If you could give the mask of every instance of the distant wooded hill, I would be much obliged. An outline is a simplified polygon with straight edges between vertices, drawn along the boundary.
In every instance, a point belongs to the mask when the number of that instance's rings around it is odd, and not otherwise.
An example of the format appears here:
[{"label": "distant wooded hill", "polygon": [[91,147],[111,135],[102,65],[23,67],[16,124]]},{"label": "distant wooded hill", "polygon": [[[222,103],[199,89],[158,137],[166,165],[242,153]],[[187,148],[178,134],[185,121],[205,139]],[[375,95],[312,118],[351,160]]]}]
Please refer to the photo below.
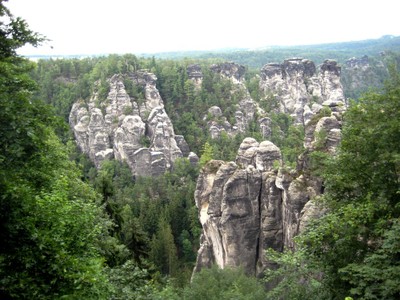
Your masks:
[{"label": "distant wooded hill", "polygon": [[300,57],[312,60],[317,64],[321,63],[327,58],[336,60],[342,63],[352,57],[360,57],[365,55],[373,57],[378,56],[384,51],[400,52],[400,36],[395,36],[387,35],[377,39],[372,39],[357,41],[311,45],[285,46],[274,46],[263,49],[258,49],[254,50],[248,49],[225,49],[214,51],[195,51],[173,52],[150,54],[142,54],[146,57],[153,56],[157,58],[170,59],[181,59],[186,57],[195,58],[203,58],[207,59],[212,58],[232,61],[249,67],[258,69],[267,63],[274,62],[280,62],[289,57]]},{"label": "distant wooded hill", "polygon": [[[176,59],[178,60],[186,58],[195,59],[214,59],[222,61],[232,61],[245,66],[259,70],[263,65],[273,62],[279,62],[291,57],[300,57],[314,61],[317,64],[321,63],[326,59],[333,59],[341,63],[352,57],[361,57],[365,55],[372,57],[378,57],[384,52],[400,52],[400,36],[386,35],[378,39],[373,39],[336,43],[309,45],[285,46],[271,46],[263,48],[254,49],[238,48],[228,48],[210,51],[184,51],[134,54],[140,57],[147,58],[154,57],[160,59]],[[35,60],[39,59],[60,58],[65,58],[70,59],[77,58],[107,56],[107,53],[94,53],[91,55],[83,54],[67,55],[46,55],[48,54],[27,56]]]}]

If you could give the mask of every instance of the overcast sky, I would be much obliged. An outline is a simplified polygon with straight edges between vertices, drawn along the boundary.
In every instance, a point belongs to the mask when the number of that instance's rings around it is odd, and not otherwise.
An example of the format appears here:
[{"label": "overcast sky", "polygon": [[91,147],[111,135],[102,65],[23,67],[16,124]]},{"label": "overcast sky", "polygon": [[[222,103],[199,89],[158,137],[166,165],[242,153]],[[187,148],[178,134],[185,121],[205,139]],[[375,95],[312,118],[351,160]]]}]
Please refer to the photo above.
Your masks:
[{"label": "overcast sky", "polygon": [[203,0],[27,0],[9,0],[7,5],[14,16],[19,16],[25,19],[33,30],[46,36],[52,41],[38,49],[23,48],[20,54],[65,54],[148,53],[183,50],[209,50],[232,47],[252,48],[276,45],[292,45],[324,43],[378,38],[385,34],[400,35],[400,24],[399,15],[400,1],[396,0],[362,1],[350,0]]}]

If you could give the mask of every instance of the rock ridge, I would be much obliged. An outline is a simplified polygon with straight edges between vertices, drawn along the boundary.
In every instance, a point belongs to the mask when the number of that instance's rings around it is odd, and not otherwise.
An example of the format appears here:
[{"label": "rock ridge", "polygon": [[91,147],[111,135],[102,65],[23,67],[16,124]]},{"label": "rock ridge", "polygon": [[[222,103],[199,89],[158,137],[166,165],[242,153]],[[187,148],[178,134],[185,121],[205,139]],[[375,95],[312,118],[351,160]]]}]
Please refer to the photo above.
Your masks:
[{"label": "rock ridge", "polygon": [[[126,161],[135,176],[154,176],[162,174],[171,168],[177,158],[191,156],[191,161],[196,162],[196,155],[191,153],[187,144],[183,137],[175,135],[172,123],[164,108],[163,102],[156,86],[156,75],[143,70],[134,73],[124,74],[117,74],[108,79],[106,83],[96,82],[94,92],[88,101],[79,100],[74,104],[70,113],[69,122],[78,146],[82,152],[87,154],[99,169],[103,160],[116,159],[122,161]],[[108,91],[104,96],[103,90]]]},{"label": "rock ridge", "polygon": [[317,68],[313,62],[307,59],[298,58],[286,59],[283,63],[271,63],[267,64],[261,69],[260,78],[260,87],[263,97],[262,101],[266,101],[273,111],[290,114],[294,118],[295,123],[305,125],[311,120],[312,116],[319,112],[324,106],[341,113],[346,108],[346,103],[340,79],[341,73],[341,67],[333,60],[326,60]]}]

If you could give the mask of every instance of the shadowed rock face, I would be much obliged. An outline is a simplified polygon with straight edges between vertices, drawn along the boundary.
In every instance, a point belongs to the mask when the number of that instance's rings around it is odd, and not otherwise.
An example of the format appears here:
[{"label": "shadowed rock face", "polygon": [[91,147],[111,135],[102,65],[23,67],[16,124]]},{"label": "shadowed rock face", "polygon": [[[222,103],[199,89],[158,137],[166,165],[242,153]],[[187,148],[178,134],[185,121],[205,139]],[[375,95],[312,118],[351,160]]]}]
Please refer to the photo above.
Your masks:
[{"label": "shadowed rock face", "polygon": [[[109,86],[109,92],[106,99],[100,99],[99,93],[94,93],[86,104],[83,100],[78,101],[73,105],[70,115],[70,125],[73,130],[77,143],[81,150],[89,156],[96,166],[100,167],[102,160],[114,158],[128,163],[134,175],[151,176],[159,175],[168,170],[177,158],[189,155],[190,151],[182,136],[175,136],[172,123],[165,111],[163,102],[156,87],[156,78],[154,74],[142,71],[127,75],[115,75],[108,80]],[[142,100],[131,97],[125,86],[126,82],[142,91]]]},{"label": "shadowed rock face", "polygon": [[372,87],[378,88],[383,86],[383,78],[382,74],[388,74],[388,70],[386,64],[383,62],[385,61],[383,52],[381,59],[371,59],[366,55],[358,58],[354,57],[351,58],[346,61],[343,67],[342,78],[342,83],[344,87],[348,97],[353,98],[357,98],[364,92],[368,91]]},{"label": "shadowed rock face", "polygon": [[[194,273],[215,263],[221,268],[242,266],[248,274],[261,275],[269,264],[268,259],[265,255],[265,249],[270,248],[281,251],[285,248],[294,249],[293,238],[302,231],[310,220],[323,214],[320,209],[312,200],[322,192],[322,184],[321,180],[310,175],[308,171],[307,155],[300,156],[297,171],[286,171],[282,167],[282,157],[280,149],[270,141],[257,142],[254,138],[245,138],[239,147],[236,162],[211,161],[202,170],[198,179],[195,194],[195,199],[199,212],[199,219],[203,229]],[[332,152],[333,156],[340,139],[340,120],[333,114],[329,117],[323,117],[315,124],[310,124],[307,128],[309,134],[306,154],[315,149]],[[324,132],[324,140],[320,141],[318,135],[313,132]]]},{"label": "shadowed rock face", "polygon": [[265,97],[265,101],[273,101],[279,112],[291,114],[294,118],[296,123],[305,125],[311,120],[312,116],[324,106],[330,107],[333,111],[342,112],[345,108],[345,100],[342,86],[340,82],[341,68],[337,65],[336,61],[327,60],[317,68],[313,62],[306,59],[295,58],[286,60],[281,64],[272,63],[266,65],[261,69],[260,80],[260,88]]},{"label": "shadowed rock face", "polygon": [[216,73],[218,73],[223,76],[227,78],[229,78],[237,82],[243,83],[245,71],[245,67],[241,65],[231,62],[227,62],[225,63],[215,64],[211,66],[211,70]]},{"label": "shadowed rock face", "polygon": [[267,141],[260,144],[252,138],[246,138],[241,145],[237,155],[236,163],[232,162],[212,161],[208,163],[199,176],[195,196],[196,204],[199,209],[199,218],[203,228],[203,234],[201,240],[201,247],[198,254],[198,260],[195,270],[197,271],[211,263],[215,263],[222,268],[227,267],[242,267],[250,274],[255,274],[259,256],[259,246],[261,235],[260,227],[262,214],[261,207],[263,172],[268,172],[272,170],[271,160],[276,159],[280,164],[281,156],[280,150],[274,145]]},{"label": "shadowed rock face", "polygon": [[202,70],[200,65],[196,64],[193,64],[188,66],[186,72],[187,70],[188,79],[189,79],[193,82],[194,86],[197,91],[201,89],[201,87],[203,79],[203,75]]}]

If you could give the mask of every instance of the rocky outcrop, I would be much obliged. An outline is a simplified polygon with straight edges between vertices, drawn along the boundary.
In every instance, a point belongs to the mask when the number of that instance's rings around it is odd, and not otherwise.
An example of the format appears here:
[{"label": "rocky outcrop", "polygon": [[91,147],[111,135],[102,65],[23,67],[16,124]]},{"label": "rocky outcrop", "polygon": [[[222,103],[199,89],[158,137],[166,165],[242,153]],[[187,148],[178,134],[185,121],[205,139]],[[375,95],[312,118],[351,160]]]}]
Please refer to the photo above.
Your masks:
[{"label": "rocky outcrop", "polygon": [[214,64],[209,68],[215,73],[217,73],[226,78],[231,80],[235,83],[243,83],[244,80],[245,68],[244,66],[231,62],[224,62],[226,63]]},{"label": "rocky outcrop", "polygon": [[365,55],[360,58],[353,57],[349,59],[345,62],[345,66],[348,68],[358,68],[365,69],[369,67],[369,59],[367,55]]},{"label": "rocky outcrop", "polygon": [[217,106],[214,106],[209,109],[209,114],[212,116],[208,123],[208,126],[212,139],[219,138],[222,132],[224,132],[230,136],[234,136],[238,133],[244,133],[248,127],[250,123],[256,119],[256,115],[264,113],[257,103],[252,98],[244,83],[245,67],[232,62],[224,62],[226,63],[215,64],[210,67],[211,71],[219,76],[223,80],[227,80],[232,84],[230,94],[236,100],[230,105],[235,108],[232,124],[224,117],[221,108]]},{"label": "rocky outcrop", "polygon": [[347,98],[348,97],[356,99],[364,92],[368,91],[371,87],[378,88],[382,86],[384,79],[388,73],[388,71],[383,61],[379,59],[372,59],[365,55],[359,58],[353,57],[346,61],[343,67],[342,81]]},{"label": "rocky outcrop", "polygon": [[[169,169],[177,158],[189,155],[190,151],[186,142],[182,136],[176,136],[170,119],[165,111],[162,99],[156,87],[156,78],[154,74],[143,71],[124,75],[115,75],[108,80],[106,85],[98,83],[94,93],[87,102],[80,100],[73,105],[70,115],[70,125],[74,133],[79,148],[90,157],[98,168],[103,160],[114,158],[128,163],[134,175],[147,176],[159,175]],[[108,92],[104,97],[100,91],[109,88]]]},{"label": "rocky outcrop", "polygon": [[201,87],[201,86],[203,79],[203,74],[201,68],[202,67],[198,64],[193,64],[188,66],[186,71],[187,71],[188,78],[194,83],[195,89],[195,90],[199,90]]},{"label": "rocky outcrop", "polygon": [[345,107],[345,99],[342,86],[340,80],[341,69],[335,61],[327,60],[317,68],[313,62],[307,59],[293,58],[284,61],[282,64],[272,63],[265,65],[261,70],[260,88],[263,95],[262,101],[266,102],[267,106],[278,112],[291,114],[297,124],[306,125],[319,110],[325,105],[334,111],[342,112]]},{"label": "rocky outcrop", "polygon": [[[313,200],[324,191],[321,179],[310,175],[310,153],[315,150],[328,152],[334,155],[340,140],[341,115],[346,107],[340,80],[341,70],[334,61],[327,60],[317,69],[312,61],[300,59],[290,59],[281,64],[269,64],[263,68],[260,80],[260,87],[270,101],[276,101],[276,111],[292,114],[298,124],[304,125],[305,133],[304,146],[307,150],[299,157],[296,170],[290,170],[282,166],[282,156],[279,148],[268,140],[260,143],[251,138],[244,139],[238,150],[235,162],[212,161],[204,167],[198,179],[195,195],[196,204],[199,210],[199,219],[203,228],[195,271],[217,264],[220,268],[242,266],[248,274],[261,276],[266,268],[270,266],[265,249],[270,248],[281,251],[285,248],[294,249],[294,237],[300,233],[311,220],[323,213]],[[219,120],[210,127],[211,135],[217,139],[220,132],[231,130],[222,118],[223,114],[219,107],[212,107],[208,112],[211,117]],[[263,136],[270,137],[272,121],[266,114],[259,114],[258,122]],[[223,68],[215,68],[226,78],[234,77],[233,82],[240,86],[239,68],[233,68],[231,74],[225,64]],[[238,110],[234,116],[238,119],[243,119],[243,111]]]},{"label": "rocky outcrop", "polygon": [[[317,68],[311,60],[299,58],[286,59],[282,64],[272,63],[265,65],[261,70],[259,80],[261,99],[260,103],[253,100],[244,82],[245,68],[233,62],[229,62],[211,65],[210,70],[223,80],[228,80],[231,84],[231,103],[229,107],[230,115],[228,116],[222,107],[214,106],[210,108],[206,117],[209,132],[213,139],[219,138],[223,132],[232,137],[239,133],[245,133],[254,123],[258,124],[262,136],[267,139],[272,136],[272,123],[269,113],[278,112],[290,114],[295,119],[295,124],[306,125],[325,107],[336,113],[340,114],[346,109],[346,103],[341,82],[341,68],[334,60],[327,60]],[[190,65],[187,69],[188,77],[194,82],[202,82],[202,73],[199,65]]]},{"label": "rocky outcrop", "polygon": [[280,149],[270,141],[265,141],[258,143],[254,138],[245,138],[239,147],[235,162],[211,161],[202,170],[199,176],[195,193],[195,199],[199,212],[199,219],[203,228],[195,272],[216,263],[220,268],[231,267],[243,267],[248,274],[260,276],[269,264],[265,249],[270,248],[281,251],[285,248],[294,249],[293,238],[303,230],[310,220],[323,213],[313,200],[316,196],[321,194],[323,189],[321,180],[310,175],[309,168],[309,153],[314,150],[327,151],[334,155],[337,146],[340,141],[340,131],[341,119],[332,112],[329,116],[320,116],[319,120],[315,120],[306,126],[306,130],[309,134],[305,140],[306,151],[299,159],[297,170],[289,170],[282,166],[282,157]]}]

